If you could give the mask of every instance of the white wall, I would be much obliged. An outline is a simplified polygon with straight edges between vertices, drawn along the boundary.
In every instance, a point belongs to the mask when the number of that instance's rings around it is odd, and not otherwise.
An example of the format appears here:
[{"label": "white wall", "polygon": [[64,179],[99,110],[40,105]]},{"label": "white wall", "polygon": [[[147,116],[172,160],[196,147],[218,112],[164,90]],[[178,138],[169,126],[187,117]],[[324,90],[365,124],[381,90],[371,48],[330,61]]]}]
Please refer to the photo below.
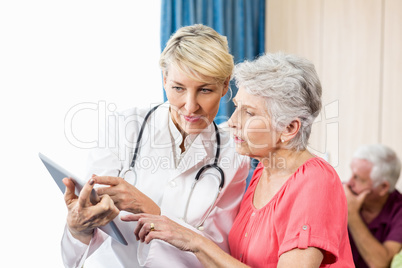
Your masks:
[{"label": "white wall", "polygon": [[[52,158],[77,175],[83,174],[87,152],[79,141],[89,142],[97,139],[98,129],[98,111],[111,108],[124,109],[133,106],[142,106],[162,101],[162,87],[158,61],[160,49],[159,39],[160,1],[56,1],[52,0],[24,1],[15,0],[0,2],[0,112],[1,120],[0,141],[2,180],[1,195],[1,239],[3,247],[0,268],[10,264],[14,267],[63,267],[60,255],[60,241],[67,211],[64,204],[63,196],[38,158],[39,151]],[[100,110],[82,110],[66,123],[70,109],[87,102],[87,107],[100,107]],[[68,133],[76,135],[74,140],[65,136],[65,124]]]},{"label": "white wall", "polygon": [[[350,164],[353,153],[360,145],[378,143],[386,145],[395,150],[399,157],[402,158],[402,126],[400,122],[402,92],[401,88],[402,80],[402,32],[400,28],[402,21],[402,0],[267,0],[266,25],[266,50],[272,52],[279,50],[302,56],[312,61],[315,65],[323,87],[323,107],[319,121],[313,125],[310,141],[310,148],[327,154],[330,162],[336,169],[342,181],[348,181],[351,175]],[[400,176],[397,189],[402,192],[402,176]]]}]

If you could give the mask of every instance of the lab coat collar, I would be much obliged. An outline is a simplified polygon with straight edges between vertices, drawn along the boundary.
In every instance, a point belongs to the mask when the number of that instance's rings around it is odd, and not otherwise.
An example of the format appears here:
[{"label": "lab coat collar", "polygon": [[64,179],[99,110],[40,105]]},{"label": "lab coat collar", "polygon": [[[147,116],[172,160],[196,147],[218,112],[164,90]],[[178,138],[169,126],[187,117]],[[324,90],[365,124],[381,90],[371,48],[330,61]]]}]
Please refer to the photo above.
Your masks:
[{"label": "lab coat collar", "polygon": [[175,168],[177,168],[179,163],[183,158],[194,141],[198,135],[199,134],[195,134],[187,135],[184,141],[184,146],[186,151],[185,151],[182,155],[180,146],[183,141],[182,135],[175,125],[172,118],[169,112],[168,122],[169,130],[169,134],[171,138],[172,143],[171,145],[173,153],[173,157],[175,165]]},{"label": "lab coat collar", "polygon": [[[210,162],[210,159],[214,159],[216,148],[216,137],[214,125],[212,123],[200,133],[198,135],[190,136],[190,138],[195,138],[191,145],[188,149],[176,170],[176,177],[195,166],[203,166],[205,162]],[[152,121],[153,129],[158,130],[151,133],[151,137],[154,137],[154,141],[155,145],[164,147],[163,153],[173,156],[172,151],[172,139],[169,133],[169,121],[172,120],[169,111],[170,103],[166,102],[156,109],[154,119]],[[182,140],[180,133],[175,126],[171,131],[176,148],[179,146]],[[171,157],[171,164],[174,168],[175,164],[173,157]]]}]

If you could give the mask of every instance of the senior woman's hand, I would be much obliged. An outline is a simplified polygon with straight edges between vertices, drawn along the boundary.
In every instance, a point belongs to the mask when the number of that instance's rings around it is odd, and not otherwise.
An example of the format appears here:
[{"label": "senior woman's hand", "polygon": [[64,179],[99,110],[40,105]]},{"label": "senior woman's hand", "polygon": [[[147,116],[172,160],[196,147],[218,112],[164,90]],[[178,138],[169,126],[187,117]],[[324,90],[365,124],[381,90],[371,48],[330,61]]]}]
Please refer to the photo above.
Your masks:
[{"label": "senior woman's hand", "polygon": [[133,213],[147,213],[151,214],[160,215],[160,209],[158,205],[150,198],[137,189],[137,188],[126,181],[123,178],[107,176],[94,176],[93,178],[96,184],[108,185],[110,187],[101,187],[96,189],[97,194],[100,196],[106,195],[110,196],[117,208],[121,210],[127,211]]},{"label": "senior woman's hand", "polygon": [[[67,223],[70,233],[77,239],[88,245],[92,237],[93,232],[95,228],[105,225],[114,219],[119,213],[119,209],[114,205],[113,201],[109,196],[105,195],[98,200],[90,200],[91,192],[95,183],[92,178],[85,184],[80,193],[79,198],[75,194],[75,185],[73,181],[67,177],[62,180],[66,187],[66,189],[64,197],[66,205],[68,209]],[[94,204],[91,202],[98,202]]]},{"label": "senior woman's hand", "polygon": [[154,239],[159,239],[171,244],[181,250],[195,252],[197,251],[198,243],[202,241],[196,238],[201,237],[196,233],[189,229],[171,220],[165,216],[161,216],[146,214],[131,214],[120,217],[122,221],[138,221],[137,226],[134,232],[136,239],[142,242],[148,243]]}]

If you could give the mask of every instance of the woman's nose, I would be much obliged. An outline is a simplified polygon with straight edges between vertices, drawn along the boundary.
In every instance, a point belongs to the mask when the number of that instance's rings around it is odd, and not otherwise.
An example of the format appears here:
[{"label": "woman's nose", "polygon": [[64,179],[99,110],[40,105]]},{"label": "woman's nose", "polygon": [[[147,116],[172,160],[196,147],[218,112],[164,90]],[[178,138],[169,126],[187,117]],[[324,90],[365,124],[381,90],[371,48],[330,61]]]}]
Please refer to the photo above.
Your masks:
[{"label": "woman's nose", "polygon": [[228,120],[228,125],[230,128],[234,128],[237,127],[237,121],[238,123],[237,119],[238,115],[237,117],[237,112],[236,109]]},{"label": "woman's nose", "polygon": [[186,102],[185,107],[186,111],[190,114],[194,113],[199,109],[199,105],[196,96],[191,95],[193,94],[188,94],[187,99],[186,97]]}]

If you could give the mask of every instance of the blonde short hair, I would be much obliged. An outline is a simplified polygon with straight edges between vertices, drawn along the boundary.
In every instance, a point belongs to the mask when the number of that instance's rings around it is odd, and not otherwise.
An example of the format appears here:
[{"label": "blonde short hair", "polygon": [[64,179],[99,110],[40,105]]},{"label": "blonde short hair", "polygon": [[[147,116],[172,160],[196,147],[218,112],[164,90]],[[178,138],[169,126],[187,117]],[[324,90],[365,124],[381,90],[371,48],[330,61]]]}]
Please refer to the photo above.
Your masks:
[{"label": "blonde short hair", "polygon": [[234,66],[233,56],[229,52],[227,38],[219,34],[210,27],[200,24],[183,27],[177,30],[170,38],[165,48],[161,54],[159,63],[166,76],[171,65],[174,66],[194,80],[204,82],[203,76],[215,78],[217,83],[222,84],[227,78],[231,76]]}]

